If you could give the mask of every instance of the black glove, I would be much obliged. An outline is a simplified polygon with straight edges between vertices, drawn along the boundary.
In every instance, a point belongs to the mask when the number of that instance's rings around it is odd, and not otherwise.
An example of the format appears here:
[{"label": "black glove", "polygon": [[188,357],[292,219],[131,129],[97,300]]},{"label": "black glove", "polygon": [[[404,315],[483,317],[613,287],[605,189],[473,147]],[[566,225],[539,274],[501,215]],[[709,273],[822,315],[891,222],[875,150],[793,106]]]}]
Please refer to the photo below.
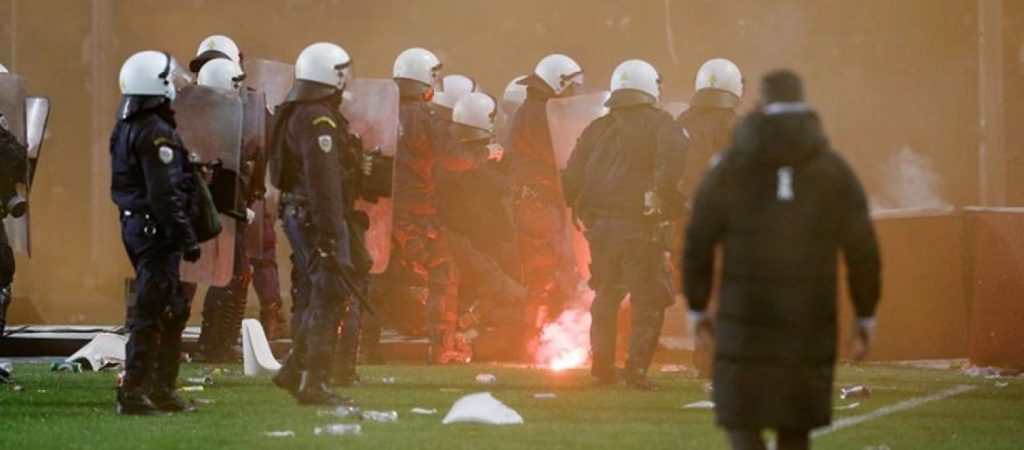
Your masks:
[{"label": "black glove", "polygon": [[200,245],[196,243],[187,246],[183,253],[183,259],[188,262],[193,263],[197,262],[200,258],[202,253]]}]

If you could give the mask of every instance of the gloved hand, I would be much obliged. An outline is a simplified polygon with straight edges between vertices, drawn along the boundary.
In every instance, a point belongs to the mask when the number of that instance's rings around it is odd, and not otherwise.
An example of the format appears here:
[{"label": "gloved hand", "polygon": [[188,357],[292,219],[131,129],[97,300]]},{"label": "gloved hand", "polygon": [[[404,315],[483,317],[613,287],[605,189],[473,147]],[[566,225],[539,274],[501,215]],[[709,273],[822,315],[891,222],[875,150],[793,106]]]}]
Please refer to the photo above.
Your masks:
[{"label": "gloved hand", "polygon": [[381,154],[381,150],[379,146],[366,150],[362,154],[361,162],[360,164],[362,172],[364,176],[368,176],[372,175],[374,158]]},{"label": "gloved hand", "polygon": [[183,253],[183,259],[188,262],[193,263],[197,262],[200,258],[202,253],[200,245],[197,243],[193,243],[186,248]]},{"label": "gloved hand", "polygon": [[246,223],[248,224],[252,224],[256,216],[256,214],[254,210],[250,208],[246,208]]},{"label": "gloved hand", "polygon": [[492,143],[487,145],[488,154],[487,159],[491,161],[499,162],[502,160],[505,150],[500,144]]},{"label": "gloved hand", "polygon": [[869,354],[873,339],[875,323],[873,318],[857,318],[853,326],[850,338],[850,355],[855,360],[863,360]]}]

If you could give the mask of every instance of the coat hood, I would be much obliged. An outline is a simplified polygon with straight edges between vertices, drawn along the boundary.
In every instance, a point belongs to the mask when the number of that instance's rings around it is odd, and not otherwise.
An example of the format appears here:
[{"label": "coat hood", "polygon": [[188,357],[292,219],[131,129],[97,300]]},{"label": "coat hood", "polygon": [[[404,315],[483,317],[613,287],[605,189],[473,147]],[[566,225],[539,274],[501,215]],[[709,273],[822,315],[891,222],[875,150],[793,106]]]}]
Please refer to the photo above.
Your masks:
[{"label": "coat hood", "polygon": [[803,165],[828,148],[829,144],[816,113],[804,103],[773,103],[746,117],[733,133],[734,146],[739,157],[763,164],[775,167]]}]

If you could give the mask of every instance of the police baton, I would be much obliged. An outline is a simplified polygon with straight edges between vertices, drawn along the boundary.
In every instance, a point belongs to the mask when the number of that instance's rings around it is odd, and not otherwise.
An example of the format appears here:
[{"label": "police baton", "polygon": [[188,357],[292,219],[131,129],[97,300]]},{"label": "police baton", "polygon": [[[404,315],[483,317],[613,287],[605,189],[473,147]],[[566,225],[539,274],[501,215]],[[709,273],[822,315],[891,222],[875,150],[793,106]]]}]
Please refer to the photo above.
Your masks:
[{"label": "police baton", "polygon": [[317,252],[320,259],[326,262],[328,269],[333,273],[339,276],[342,282],[343,287],[355,296],[362,309],[376,316],[377,314],[366,295],[355,281],[352,270],[338,263],[331,253],[323,252],[318,249]]}]

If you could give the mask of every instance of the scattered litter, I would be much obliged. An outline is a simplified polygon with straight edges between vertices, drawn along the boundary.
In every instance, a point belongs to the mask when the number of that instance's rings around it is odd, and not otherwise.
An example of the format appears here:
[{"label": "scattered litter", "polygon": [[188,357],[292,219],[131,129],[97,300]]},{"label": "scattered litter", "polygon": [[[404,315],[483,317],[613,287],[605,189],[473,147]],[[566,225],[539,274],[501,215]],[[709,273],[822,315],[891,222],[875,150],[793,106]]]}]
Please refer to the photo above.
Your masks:
[{"label": "scattered litter", "polygon": [[360,424],[334,424],[321,427],[314,427],[314,435],[329,435],[333,436],[350,435],[362,435],[362,429]]},{"label": "scattered litter", "polygon": [[379,380],[384,384],[395,384],[396,380],[396,378],[392,376],[387,376],[389,377],[383,377]]},{"label": "scattered litter", "polygon": [[855,402],[850,404],[837,406],[833,409],[838,411],[841,410],[849,410],[857,408],[861,405],[859,402]]},{"label": "scattered litter", "polygon": [[665,373],[678,373],[686,371],[686,366],[683,365],[667,364],[660,367],[660,372]]},{"label": "scattered litter", "polygon": [[68,373],[80,373],[82,370],[82,364],[75,362],[53,362],[50,366],[50,370],[55,372]]},{"label": "scattered litter", "polygon": [[398,412],[393,410],[391,411],[366,411],[362,413],[362,418],[369,421],[381,423],[392,423],[398,421]]},{"label": "scattered litter", "polygon": [[714,402],[705,400],[703,401],[699,401],[690,403],[683,406],[683,409],[714,409],[715,405]]},{"label": "scattered litter", "polygon": [[995,387],[1000,388],[1004,388],[1008,387],[1010,383],[1008,382],[995,382]]},{"label": "scattered litter", "polygon": [[442,424],[463,423],[476,423],[498,425],[520,424],[525,423],[521,415],[495,398],[488,392],[481,392],[468,395],[461,398],[454,403],[451,409],[443,420]]},{"label": "scattered litter", "polygon": [[483,384],[493,384],[497,383],[497,378],[495,375],[488,373],[481,373],[476,375],[476,382]]},{"label": "scattered litter", "polygon": [[0,370],[6,371],[8,373],[12,373],[13,371],[13,363],[8,361],[3,361],[5,362],[0,362]]},{"label": "scattered litter", "polygon": [[557,397],[558,396],[554,393],[547,392],[543,393],[537,393],[533,394],[533,398],[536,399],[556,399]]},{"label": "scattered litter", "polygon": [[840,398],[844,400],[851,398],[871,398],[871,391],[869,387],[864,385],[858,385],[860,386],[855,386],[841,389]]},{"label": "scattered litter", "polygon": [[191,403],[195,405],[207,405],[214,404],[215,400],[214,399],[202,398],[191,398]]},{"label": "scattered litter", "polygon": [[207,375],[208,376],[196,377],[191,377],[187,378],[187,383],[191,385],[198,385],[213,386],[214,382],[212,377]]},{"label": "scattered litter", "polygon": [[296,432],[289,430],[284,430],[282,431],[273,431],[265,432],[266,437],[294,437]]},{"label": "scattered litter", "polygon": [[14,391],[19,392],[24,390],[24,387],[21,385],[15,385],[13,388]]},{"label": "scattered litter", "polygon": [[0,384],[14,384],[13,373],[13,364],[9,362],[5,362],[0,364]]},{"label": "scattered litter", "polygon": [[1001,368],[995,367],[967,366],[962,371],[963,375],[971,377],[982,377],[989,379],[999,378],[1003,374]]},{"label": "scattered litter", "polygon": [[204,386],[183,386],[178,389],[178,390],[184,392],[200,392],[204,391]]},{"label": "scattered litter", "polygon": [[339,418],[361,417],[361,411],[358,407],[350,406],[339,406],[332,410],[321,410],[317,412],[317,417],[332,416]]},{"label": "scattered litter", "polygon": [[47,390],[45,389],[39,389],[35,391],[38,393],[47,393]]},{"label": "scattered litter", "polygon": [[115,386],[118,387],[122,387],[126,372],[123,370],[119,370],[116,375],[115,378]]},{"label": "scattered litter", "polygon": [[415,407],[410,410],[410,413],[417,415],[434,415],[438,412],[436,408],[427,408]]}]

